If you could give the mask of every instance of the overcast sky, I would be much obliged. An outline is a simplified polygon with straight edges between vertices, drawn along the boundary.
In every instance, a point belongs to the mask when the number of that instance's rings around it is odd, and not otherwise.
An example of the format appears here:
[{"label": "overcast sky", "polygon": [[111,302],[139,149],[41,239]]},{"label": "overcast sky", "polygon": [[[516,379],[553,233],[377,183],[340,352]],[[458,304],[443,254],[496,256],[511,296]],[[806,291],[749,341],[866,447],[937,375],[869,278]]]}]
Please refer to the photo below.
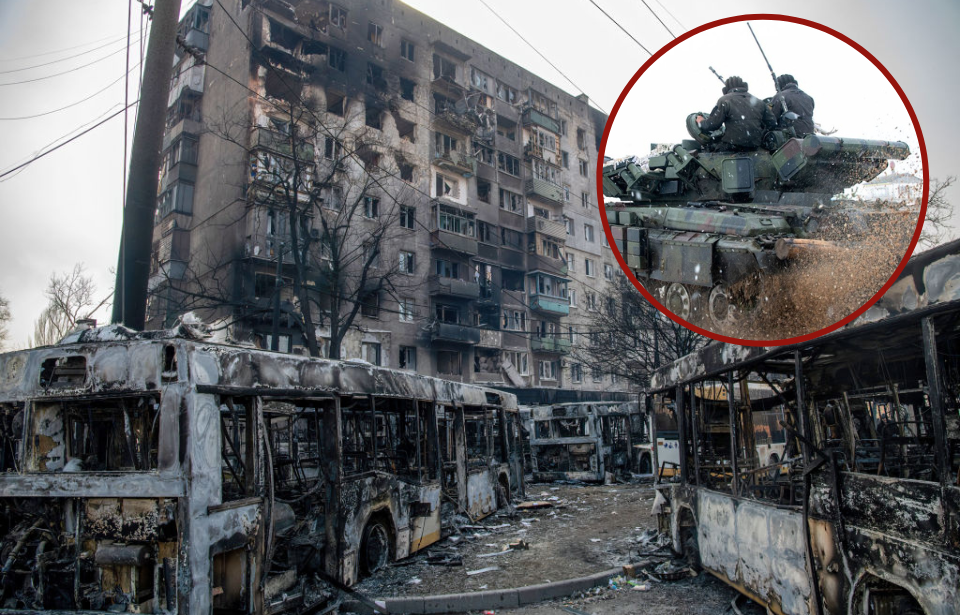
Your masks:
[{"label": "overcast sky", "polygon": [[[13,175],[0,178],[0,292],[12,302],[11,346],[23,345],[46,301],[43,292],[51,272],[70,270],[76,262],[84,263],[104,295],[112,287],[122,211],[124,124],[122,115]],[[127,28],[127,4],[117,0],[1,0],[0,11],[0,175],[55,141],[123,107],[124,35]],[[722,17],[751,13],[783,13],[817,21],[850,37],[874,54],[897,79],[915,108],[927,145],[932,178],[957,173],[960,143],[955,100],[960,100],[954,58],[960,57],[960,3],[870,0],[783,2],[748,0],[733,2],[647,0],[674,35]],[[609,112],[624,86],[649,55],[587,0],[484,0],[566,75],[561,76],[478,0],[411,0],[407,3],[575,94],[586,92],[599,108]],[[790,37],[777,32],[778,23],[752,22],[776,71],[793,73],[816,100],[816,119],[846,136],[908,139],[909,127],[899,120],[872,68],[847,50],[826,51],[837,44],[812,29]],[[646,153],[651,142],[676,141],[686,137],[682,119],[693,110],[709,111],[718,96],[720,85],[706,67],[712,64],[722,75],[741,74],[759,97],[771,94],[773,84],[745,26],[737,23],[714,48],[688,54],[682,47],[697,42],[701,35],[675,49],[678,67],[644,85],[643,95],[673,113],[644,123],[644,111],[622,112],[610,154]],[[641,1],[595,0],[653,53],[672,38]],[[29,83],[15,83],[61,73],[65,74]],[[134,31],[139,31],[140,17],[134,12]],[[875,127],[890,131],[874,135]]]}]

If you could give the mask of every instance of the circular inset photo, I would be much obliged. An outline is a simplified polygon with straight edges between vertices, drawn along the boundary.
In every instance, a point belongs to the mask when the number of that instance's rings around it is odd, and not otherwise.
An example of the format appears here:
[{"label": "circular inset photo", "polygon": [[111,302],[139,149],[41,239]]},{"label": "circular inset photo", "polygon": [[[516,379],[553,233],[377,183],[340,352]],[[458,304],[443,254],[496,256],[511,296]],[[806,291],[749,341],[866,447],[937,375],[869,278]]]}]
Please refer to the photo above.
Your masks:
[{"label": "circular inset photo", "polygon": [[640,292],[667,316],[695,331],[718,340],[746,345],[772,346],[809,340],[854,320],[882,295],[905,265],[920,235],[927,199],[926,155],[920,130],[907,97],[881,63],[854,42],[820,24],[778,15],[750,15],[721,20],[691,31],[664,48],[640,68],[624,90],[609,119],[600,152],[603,167],[598,176],[606,232],[621,267]]}]

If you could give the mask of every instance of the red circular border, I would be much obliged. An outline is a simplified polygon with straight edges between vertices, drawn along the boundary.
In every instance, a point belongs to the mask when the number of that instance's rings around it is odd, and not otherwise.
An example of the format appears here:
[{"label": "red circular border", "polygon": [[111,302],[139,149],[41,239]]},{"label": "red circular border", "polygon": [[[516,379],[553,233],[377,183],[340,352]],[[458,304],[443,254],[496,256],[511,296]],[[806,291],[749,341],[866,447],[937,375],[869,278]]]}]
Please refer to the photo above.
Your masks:
[{"label": "red circular border", "polygon": [[[864,48],[843,34],[816,22],[796,17],[776,14],[747,14],[721,19],[705,24],[687,32],[661,48],[643,64],[626,85],[613,108],[606,124],[599,150],[596,175],[601,219],[611,250],[627,277],[643,296],[662,313],[675,322],[697,333],[722,342],[748,346],[769,347],[792,344],[811,340],[837,329],[854,320],[868,309],[893,285],[905,266],[917,245],[925,217],[928,202],[929,176],[925,144],[919,123],[913,108],[899,84],[882,64]],[[697,34],[718,26],[749,20],[762,20],[785,21],[814,28],[829,34],[853,47],[874,64],[887,79],[899,95],[913,123],[919,143],[923,176],[923,192],[920,216],[909,247],[894,272],[882,288],[859,308],[838,322],[814,332],[781,340],[746,340],[718,334],[694,325],[678,317],[654,299],[637,279],[618,250],[607,219],[603,196],[602,174],[604,155],[611,126],[627,95],[644,72],[657,60],[675,46]]]}]

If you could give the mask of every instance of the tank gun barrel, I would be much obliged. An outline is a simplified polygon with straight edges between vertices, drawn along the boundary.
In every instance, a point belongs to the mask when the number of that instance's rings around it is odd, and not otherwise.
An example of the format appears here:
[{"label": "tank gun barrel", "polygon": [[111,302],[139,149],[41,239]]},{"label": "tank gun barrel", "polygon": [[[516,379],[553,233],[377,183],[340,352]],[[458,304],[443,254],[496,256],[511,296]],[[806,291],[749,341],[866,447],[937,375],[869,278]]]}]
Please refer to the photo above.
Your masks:
[{"label": "tank gun barrel", "polygon": [[833,137],[810,134],[803,138],[802,151],[806,157],[823,157],[848,155],[859,158],[903,160],[910,155],[910,148],[906,143],[899,141],[890,141]]}]

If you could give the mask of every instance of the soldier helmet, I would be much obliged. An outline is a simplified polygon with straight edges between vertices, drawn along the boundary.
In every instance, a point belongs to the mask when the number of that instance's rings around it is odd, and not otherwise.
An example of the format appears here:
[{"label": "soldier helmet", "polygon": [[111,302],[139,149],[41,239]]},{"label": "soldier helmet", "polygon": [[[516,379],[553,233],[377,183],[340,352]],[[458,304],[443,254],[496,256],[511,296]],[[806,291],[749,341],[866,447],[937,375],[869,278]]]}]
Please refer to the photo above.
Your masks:
[{"label": "soldier helmet", "polygon": [[777,77],[777,85],[779,89],[784,89],[787,85],[792,83],[796,86],[796,79],[790,74],[783,74]]},{"label": "soldier helmet", "polygon": [[741,88],[748,89],[748,84],[742,80],[739,76],[730,76],[725,81],[725,86],[723,90],[725,94],[727,93],[735,88]]}]

